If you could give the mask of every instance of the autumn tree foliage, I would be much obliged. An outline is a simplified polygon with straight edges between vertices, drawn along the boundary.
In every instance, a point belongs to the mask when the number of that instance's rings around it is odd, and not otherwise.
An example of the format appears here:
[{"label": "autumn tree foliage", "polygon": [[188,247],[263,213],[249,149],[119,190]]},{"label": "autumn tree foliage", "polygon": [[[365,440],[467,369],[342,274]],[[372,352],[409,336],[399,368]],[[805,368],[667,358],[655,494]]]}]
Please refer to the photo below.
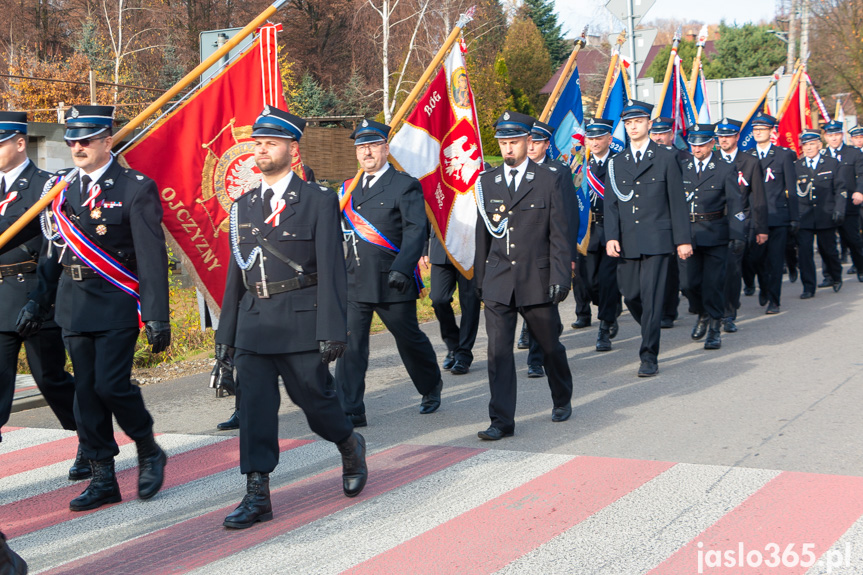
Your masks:
[{"label": "autumn tree foliage", "polygon": [[521,105],[515,106],[521,111],[528,113],[534,113],[537,108],[541,109],[542,97],[539,93],[542,88],[548,81],[552,73],[550,56],[540,31],[531,19],[520,19],[514,21],[509,28],[503,47],[503,54],[513,95],[517,102],[522,96],[530,106]]},{"label": "autumn tree foliage", "polygon": [[863,101],[863,0],[822,0],[813,4],[812,33],[809,44],[812,53],[808,62],[809,72],[822,95],[844,93],[850,93],[858,107],[858,114]]}]

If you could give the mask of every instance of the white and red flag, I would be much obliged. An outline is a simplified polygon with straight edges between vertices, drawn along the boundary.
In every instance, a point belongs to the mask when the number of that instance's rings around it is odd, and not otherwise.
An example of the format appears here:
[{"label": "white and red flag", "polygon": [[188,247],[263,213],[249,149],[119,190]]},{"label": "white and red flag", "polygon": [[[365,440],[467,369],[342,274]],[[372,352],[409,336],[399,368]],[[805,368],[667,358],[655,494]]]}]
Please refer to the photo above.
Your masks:
[{"label": "white and red flag", "polygon": [[475,248],[475,229],[477,209],[473,191],[474,184],[483,168],[483,158],[473,95],[465,67],[465,44],[461,40],[450,52],[441,69],[431,83],[398,133],[390,140],[390,157],[400,168],[420,180],[424,194],[427,213],[437,236],[446,250],[451,262],[468,278],[472,277]]}]

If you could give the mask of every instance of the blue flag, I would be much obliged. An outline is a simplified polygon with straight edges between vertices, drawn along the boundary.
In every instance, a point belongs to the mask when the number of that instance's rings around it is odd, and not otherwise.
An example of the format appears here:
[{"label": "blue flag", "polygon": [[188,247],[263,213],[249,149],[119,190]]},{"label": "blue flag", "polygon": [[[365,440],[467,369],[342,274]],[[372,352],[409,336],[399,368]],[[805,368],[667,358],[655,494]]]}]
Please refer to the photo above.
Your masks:
[{"label": "blue flag", "polygon": [[711,123],[711,118],[709,100],[706,91],[706,84],[703,72],[699,71],[693,96],[696,114],[698,123]]},{"label": "blue flag", "polygon": [[767,95],[765,95],[753,110],[753,112],[741,127],[738,143],[738,149],[745,151],[755,148],[756,144],[752,131],[752,120],[757,113],[757,112],[765,109]]},{"label": "blue flag", "polygon": [[589,204],[581,183],[583,175],[585,154],[584,141],[584,117],[581,91],[578,71],[575,67],[570,78],[562,91],[548,122],[554,131],[553,140],[549,151],[553,157],[567,164],[570,168],[578,197],[579,221],[578,241],[580,247],[587,234],[589,211]]},{"label": "blue flag", "polygon": [[609,93],[600,117],[614,122],[612,135],[611,150],[616,153],[620,153],[625,147],[627,143],[627,136],[624,128],[624,124],[621,120],[621,115],[628,99],[623,75],[625,72],[621,70],[618,75]]},{"label": "blue flag", "polygon": [[659,116],[673,118],[673,132],[676,144],[679,148],[688,149],[685,139],[687,126],[697,123],[697,118],[692,106],[684,80],[680,71],[681,61],[679,56],[675,56],[675,60],[672,70],[672,75],[663,99],[661,103]]}]

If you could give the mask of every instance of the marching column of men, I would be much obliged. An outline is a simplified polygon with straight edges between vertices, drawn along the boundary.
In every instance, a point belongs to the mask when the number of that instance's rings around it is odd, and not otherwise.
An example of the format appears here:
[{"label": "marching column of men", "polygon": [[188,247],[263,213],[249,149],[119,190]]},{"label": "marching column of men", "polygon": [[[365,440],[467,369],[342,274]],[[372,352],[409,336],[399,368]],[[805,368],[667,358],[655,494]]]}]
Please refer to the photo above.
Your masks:
[{"label": "marching column of men", "polygon": [[863,240],[860,233],[860,207],[863,202],[863,152],[851,146],[844,144],[843,123],[834,120],[824,126],[824,138],[829,146],[821,153],[838,161],[842,179],[847,187],[845,200],[846,206],[844,217],[838,227],[839,236],[843,243],[850,253],[851,261],[859,282],[863,282]]}]

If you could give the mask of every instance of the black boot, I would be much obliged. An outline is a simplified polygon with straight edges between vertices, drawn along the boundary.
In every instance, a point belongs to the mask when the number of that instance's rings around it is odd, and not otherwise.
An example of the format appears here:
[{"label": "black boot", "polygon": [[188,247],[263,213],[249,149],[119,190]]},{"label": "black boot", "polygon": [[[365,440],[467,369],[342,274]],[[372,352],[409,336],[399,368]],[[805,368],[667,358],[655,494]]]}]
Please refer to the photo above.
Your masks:
[{"label": "black boot", "polygon": [[5,575],[26,575],[28,570],[26,562],[7,545],[5,535],[0,531],[0,574]]},{"label": "black boot", "polygon": [[83,511],[97,508],[105,504],[121,502],[121,496],[119,486],[116,478],[113,458],[96,461],[91,459],[92,478],[87,488],[77,497],[70,502],[70,510],[75,511]]},{"label": "black boot", "polygon": [[721,327],[721,319],[710,319],[707,333],[707,337],[705,340],[704,349],[711,350],[720,349],[721,345],[721,335],[720,331]]},{"label": "black boot", "polygon": [[610,333],[612,324],[603,320],[600,323],[596,344],[596,351],[601,352],[610,351],[612,347],[610,339],[611,338]]},{"label": "black boot", "polygon": [[138,494],[139,498],[144,500],[152,498],[161,488],[164,480],[164,470],[167,459],[165,452],[157,445],[152,434],[143,440],[136,441],[137,446],[139,467],[138,488]]},{"label": "black boot", "polygon": [[239,419],[239,409],[235,409],[230,418],[226,421],[217,424],[217,430],[234,430],[239,429],[240,424]]},{"label": "black boot", "polygon": [[74,462],[70,468],[68,474],[68,479],[71,481],[78,481],[91,478],[92,472],[90,462],[83,455],[81,446],[79,444]]},{"label": "black boot", "polygon": [[423,414],[429,414],[435,412],[440,407],[441,403],[442,380],[440,380],[438,384],[427,394],[422,397],[420,413]]},{"label": "black boot", "polygon": [[365,457],[366,450],[364,437],[358,433],[354,432],[347,439],[338,443],[337,447],[342,456],[343,472],[343,488],[344,494],[348,497],[354,497],[362,491],[367,481],[368,473]]},{"label": "black boot", "polygon": [[517,343],[517,349],[529,349],[529,331],[526,323],[524,321],[520,336]]},{"label": "black boot", "polygon": [[252,472],[247,475],[247,493],[237,508],[225,518],[223,525],[228,528],[243,529],[250,527],[257,522],[270,521],[273,517],[269,486],[269,477],[268,473]]},{"label": "black boot", "polygon": [[701,339],[705,334],[707,330],[708,322],[710,318],[707,314],[701,314],[698,318],[697,322],[692,331],[691,335],[692,339],[697,340]]}]

